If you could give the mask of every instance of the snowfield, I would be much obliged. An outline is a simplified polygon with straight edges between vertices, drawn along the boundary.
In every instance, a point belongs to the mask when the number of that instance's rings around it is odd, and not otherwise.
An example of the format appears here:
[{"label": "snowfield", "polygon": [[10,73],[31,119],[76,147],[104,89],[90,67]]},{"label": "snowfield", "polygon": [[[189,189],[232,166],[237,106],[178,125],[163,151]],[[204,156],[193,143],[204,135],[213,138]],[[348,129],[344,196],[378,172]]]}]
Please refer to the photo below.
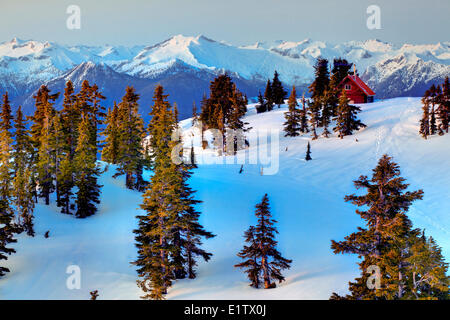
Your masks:
[{"label": "snowfield", "polygon": [[[370,175],[378,160],[384,153],[391,155],[400,166],[402,175],[410,185],[410,190],[424,189],[424,199],[414,203],[408,214],[416,227],[425,228],[427,235],[432,235],[443,249],[444,257],[450,262],[450,147],[450,134],[431,137],[426,141],[418,135],[418,124],[421,114],[420,98],[397,98],[363,105],[360,117],[368,127],[342,140],[334,136],[312,141],[309,135],[287,139],[280,131],[279,154],[279,171],[273,175],[261,175],[261,166],[245,164],[243,173],[239,174],[240,164],[199,165],[191,180],[191,186],[197,191],[197,198],[205,202],[199,205],[202,225],[217,236],[203,244],[214,255],[209,263],[199,262],[198,279],[176,281],[167,295],[167,299],[328,299],[332,292],[345,293],[349,281],[358,275],[357,257],[352,255],[334,255],[330,248],[330,239],[341,240],[363,223],[354,211],[356,207],[343,201],[344,196],[356,192],[352,182],[361,175]],[[5,263],[12,271],[0,280],[0,299],[89,299],[89,291],[99,290],[99,299],[139,299],[141,292],[136,285],[137,274],[130,262],[136,258],[133,230],[136,226],[142,194],[125,189],[123,176],[113,180],[114,167],[110,166],[99,182],[104,185],[98,214],[83,220],[61,214],[55,205],[47,206],[39,204],[35,210],[36,236],[32,238],[22,234],[13,246],[18,251]],[[244,231],[255,222],[254,207],[264,194],[268,192],[273,216],[277,220],[279,249],[286,258],[293,259],[292,268],[285,272],[286,282],[271,290],[249,288],[245,273],[232,266],[240,261],[236,254],[242,248]],[[264,129],[281,130],[287,105],[259,115],[251,104],[246,120],[255,131]],[[66,271],[69,265],[78,265],[81,271],[81,289],[68,290],[66,284],[69,275]],[[185,144],[190,146],[191,132],[189,119],[181,122],[181,127],[187,129]],[[312,161],[304,161],[307,141],[311,142]],[[44,233],[50,229],[50,238],[44,238]],[[196,149],[197,157],[201,157],[200,150]],[[248,152],[257,152],[252,146]]]}]

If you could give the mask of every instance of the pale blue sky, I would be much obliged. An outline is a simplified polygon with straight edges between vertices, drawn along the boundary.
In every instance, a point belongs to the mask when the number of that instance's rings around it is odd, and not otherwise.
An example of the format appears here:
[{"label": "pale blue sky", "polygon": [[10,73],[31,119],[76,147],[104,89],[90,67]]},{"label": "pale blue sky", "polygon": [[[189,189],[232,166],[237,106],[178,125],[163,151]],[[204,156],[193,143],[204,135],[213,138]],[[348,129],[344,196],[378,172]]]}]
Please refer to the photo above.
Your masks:
[{"label": "pale blue sky", "polygon": [[[284,40],[296,41],[308,38],[336,43],[349,40],[377,39],[397,43],[435,43],[441,41],[449,41],[450,19],[450,0],[248,0],[52,0],[1,0],[0,9],[0,42],[17,37],[23,39],[47,40],[70,44],[152,44],[176,34],[193,35],[203,34],[216,40],[224,40],[233,44],[249,44],[257,41]],[[81,9],[81,30],[66,29],[66,7],[71,4],[78,5]],[[366,8],[373,3],[381,8],[381,30],[369,30],[366,26],[367,15]]]}]

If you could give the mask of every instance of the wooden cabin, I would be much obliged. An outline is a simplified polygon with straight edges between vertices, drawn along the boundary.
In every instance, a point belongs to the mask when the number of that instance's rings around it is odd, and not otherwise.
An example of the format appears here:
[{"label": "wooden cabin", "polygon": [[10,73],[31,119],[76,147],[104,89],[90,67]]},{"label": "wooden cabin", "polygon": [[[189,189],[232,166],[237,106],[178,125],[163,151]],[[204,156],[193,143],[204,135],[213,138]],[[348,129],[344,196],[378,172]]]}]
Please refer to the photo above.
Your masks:
[{"label": "wooden cabin", "polygon": [[360,104],[365,103],[370,103],[374,101],[375,92],[364,83],[356,74],[356,72],[352,75],[347,75],[341,82],[338,87],[339,91],[338,95],[340,95],[343,89],[345,89],[347,96],[350,100],[350,103]]}]

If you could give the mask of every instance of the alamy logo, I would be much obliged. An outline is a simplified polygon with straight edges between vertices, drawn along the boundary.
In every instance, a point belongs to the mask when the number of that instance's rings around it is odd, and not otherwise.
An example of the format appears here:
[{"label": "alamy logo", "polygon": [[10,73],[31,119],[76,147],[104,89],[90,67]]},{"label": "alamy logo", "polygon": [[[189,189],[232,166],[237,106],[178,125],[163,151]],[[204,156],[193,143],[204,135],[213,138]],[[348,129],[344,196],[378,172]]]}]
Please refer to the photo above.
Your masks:
[{"label": "alamy logo", "polygon": [[80,289],[81,287],[81,270],[79,266],[77,265],[69,265],[66,269],[66,273],[71,275],[67,278],[66,282],[66,286],[69,290]]},{"label": "alamy logo", "polygon": [[368,289],[373,290],[382,288],[381,287],[381,272],[379,267],[375,265],[372,265],[367,268],[367,273],[370,274],[366,282]]},{"label": "alamy logo", "polygon": [[367,7],[366,13],[370,15],[367,19],[366,24],[368,29],[371,30],[377,29],[381,29],[381,10],[379,6],[375,5],[369,5],[371,6]]},{"label": "alamy logo", "polygon": [[66,10],[66,13],[70,15],[69,16],[66,21],[66,27],[70,30],[82,29],[81,28],[81,10],[79,6],[77,5],[69,5]]}]

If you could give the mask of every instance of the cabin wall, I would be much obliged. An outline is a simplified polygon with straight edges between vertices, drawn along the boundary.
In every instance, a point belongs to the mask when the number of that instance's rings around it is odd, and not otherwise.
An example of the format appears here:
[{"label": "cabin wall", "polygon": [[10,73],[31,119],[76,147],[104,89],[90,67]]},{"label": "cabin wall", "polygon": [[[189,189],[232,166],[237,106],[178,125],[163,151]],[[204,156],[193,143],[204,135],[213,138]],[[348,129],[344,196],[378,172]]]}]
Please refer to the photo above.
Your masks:
[{"label": "cabin wall", "polygon": [[345,81],[342,85],[340,89],[341,91],[346,85],[350,85],[352,87],[348,90],[345,90],[348,98],[350,99],[350,103],[360,104],[361,103],[366,103],[367,99],[365,93],[356,85],[352,82],[350,81]]}]

